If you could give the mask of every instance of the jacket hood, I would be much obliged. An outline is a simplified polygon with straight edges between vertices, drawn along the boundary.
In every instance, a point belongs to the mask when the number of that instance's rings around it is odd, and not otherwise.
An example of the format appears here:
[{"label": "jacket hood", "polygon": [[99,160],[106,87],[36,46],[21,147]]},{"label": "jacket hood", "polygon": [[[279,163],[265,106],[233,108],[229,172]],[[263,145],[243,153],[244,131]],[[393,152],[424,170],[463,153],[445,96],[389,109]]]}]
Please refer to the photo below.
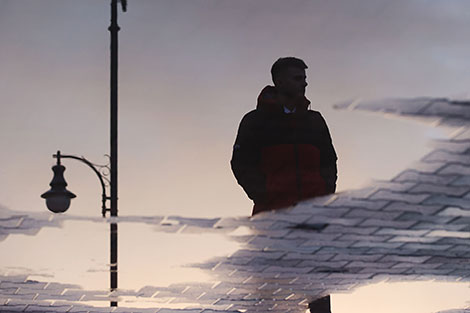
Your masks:
[{"label": "jacket hood", "polygon": [[[257,101],[257,105],[256,109],[265,111],[274,112],[283,112],[283,104],[280,102],[276,88],[273,86],[267,85],[269,86],[264,87],[258,97]],[[296,100],[295,107],[297,112],[302,111],[306,111],[311,102],[304,96]]]}]

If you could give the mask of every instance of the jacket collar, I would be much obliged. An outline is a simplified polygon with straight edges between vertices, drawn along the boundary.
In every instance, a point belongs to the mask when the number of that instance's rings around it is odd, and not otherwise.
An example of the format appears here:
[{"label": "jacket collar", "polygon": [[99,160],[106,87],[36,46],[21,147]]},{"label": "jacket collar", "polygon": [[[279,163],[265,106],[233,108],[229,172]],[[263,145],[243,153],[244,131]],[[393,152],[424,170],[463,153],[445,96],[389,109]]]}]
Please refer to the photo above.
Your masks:
[{"label": "jacket collar", "polygon": [[[270,112],[284,112],[284,104],[280,103],[277,92],[276,88],[273,86],[267,85],[269,86],[264,87],[258,97],[257,102],[257,110],[260,110]],[[300,112],[307,111],[309,104],[310,106],[310,101],[305,97],[299,99],[295,104],[295,111]]]}]

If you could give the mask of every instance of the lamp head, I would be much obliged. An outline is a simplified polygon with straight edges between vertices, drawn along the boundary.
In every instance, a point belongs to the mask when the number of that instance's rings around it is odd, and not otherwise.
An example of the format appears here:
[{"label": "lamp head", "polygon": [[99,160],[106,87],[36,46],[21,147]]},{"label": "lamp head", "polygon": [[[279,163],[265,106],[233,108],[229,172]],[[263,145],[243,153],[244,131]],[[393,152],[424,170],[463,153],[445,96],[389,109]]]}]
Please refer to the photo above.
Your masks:
[{"label": "lamp head", "polygon": [[65,167],[59,164],[52,167],[54,174],[53,178],[50,184],[51,189],[40,196],[46,200],[46,204],[49,210],[55,213],[60,213],[64,212],[68,209],[70,205],[71,199],[76,197],[76,195],[66,189],[67,184],[64,178]]}]

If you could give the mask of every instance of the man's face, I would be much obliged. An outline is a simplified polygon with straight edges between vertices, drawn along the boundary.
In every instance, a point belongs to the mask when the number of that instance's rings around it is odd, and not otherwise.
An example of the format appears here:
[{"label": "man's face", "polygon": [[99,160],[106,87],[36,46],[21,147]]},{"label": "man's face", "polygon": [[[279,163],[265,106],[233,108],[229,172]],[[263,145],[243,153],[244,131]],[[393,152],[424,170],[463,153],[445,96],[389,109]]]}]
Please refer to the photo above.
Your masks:
[{"label": "man's face", "polygon": [[306,87],[307,86],[305,69],[302,69],[294,67],[289,67],[280,74],[276,87],[279,91],[287,96],[291,97],[295,97],[304,96]]}]

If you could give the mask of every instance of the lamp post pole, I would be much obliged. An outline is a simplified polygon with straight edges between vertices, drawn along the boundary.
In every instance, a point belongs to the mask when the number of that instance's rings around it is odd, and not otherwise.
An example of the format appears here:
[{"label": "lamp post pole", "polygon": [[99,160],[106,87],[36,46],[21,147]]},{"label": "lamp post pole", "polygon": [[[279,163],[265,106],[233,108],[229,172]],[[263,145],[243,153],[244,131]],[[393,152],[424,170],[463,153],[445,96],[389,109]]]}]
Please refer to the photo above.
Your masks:
[{"label": "lamp post pole", "polygon": [[[111,203],[110,210],[111,216],[118,216],[118,129],[118,33],[120,28],[117,22],[118,16],[117,12],[118,0],[111,0],[111,24],[108,29],[110,32],[111,45],[110,43],[110,105],[110,153],[110,191]],[[118,272],[117,253],[118,227],[117,223],[110,223],[110,284],[111,290],[116,290],[118,283]],[[123,11],[127,11],[127,0],[121,0]],[[117,306],[117,302],[111,302],[111,306]]]},{"label": "lamp post pole", "polygon": [[[110,101],[110,165],[97,165],[92,163],[83,157],[68,155],[62,155],[59,150],[53,157],[57,159],[57,165],[53,166],[54,176],[50,184],[51,189],[40,196],[46,199],[47,208],[55,213],[60,213],[64,212],[69,208],[71,199],[76,197],[74,194],[66,189],[67,184],[63,176],[65,168],[61,163],[61,159],[69,158],[77,160],[89,166],[99,178],[102,189],[102,214],[104,218],[108,210],[111,217],[118,217],[118,33],[120,29],[117,22],[118,2],[121,2],[124,13],[127,9],[127,0],[111,0],[111,23],[109,27],[111,43],[110,46]],[[110,225],[110,287],[111,291],[116,290],[118,282],[117,243],[118,237],[118,224],[113,221]],[[109,181],[106,174],[100,171],[104,169],[109,169]],[[109,197],[106,191],[106,183],[109,183],[110,193]],[[117,302],[112,301],[110,306],[117,306]],[[110,200],[110,207],[105,206],[108,200]]]},{"label": "lamp post pole", "polygon": [[[111,0],[111,24],[108,29],[110,32],[111,45],[110,43],[110,104],[110,151],[110,164],[111,172],[110,170],[111,206],[110,208],[111,216],[117,216],[118,208],[118,178],[117,180],[118,174],[118,125],[118,33],[120,29],[117,22],[117,6],[118,0]],[[126,11],[127,2],[123,0],[121,0],[123,10]]]}]

